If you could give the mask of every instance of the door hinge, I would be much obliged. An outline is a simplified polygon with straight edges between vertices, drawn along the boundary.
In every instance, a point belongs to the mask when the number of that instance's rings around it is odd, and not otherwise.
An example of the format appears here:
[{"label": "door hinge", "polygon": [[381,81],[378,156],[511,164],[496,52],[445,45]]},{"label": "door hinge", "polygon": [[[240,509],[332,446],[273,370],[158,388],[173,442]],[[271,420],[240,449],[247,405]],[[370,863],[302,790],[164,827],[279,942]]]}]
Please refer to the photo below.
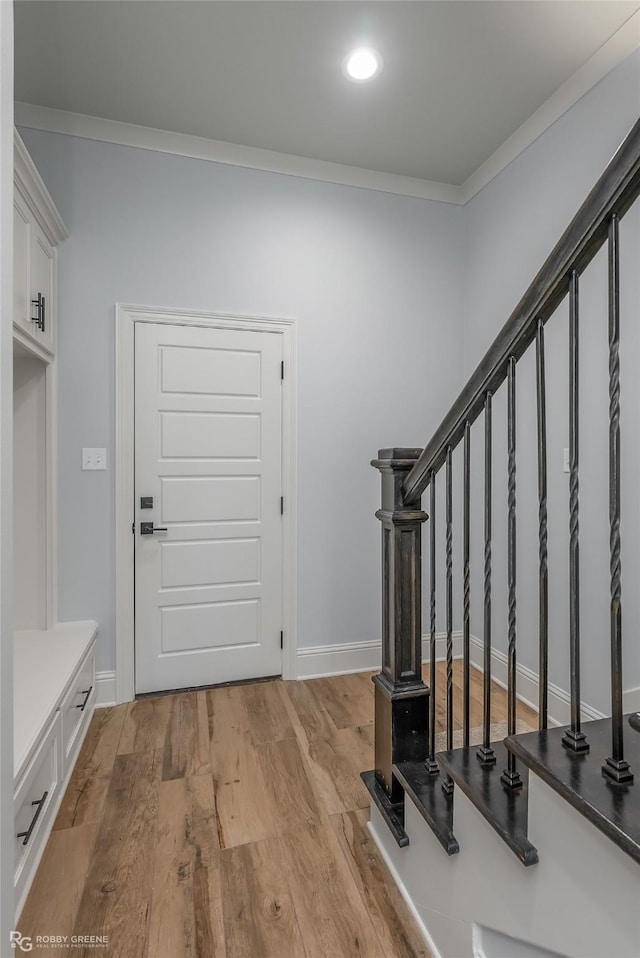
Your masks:
[{"label": "door hinge", "polygon": [[283,515],[284,513],[284,497],[281,496],[280,499],[280,514]]},{"label": "door hinge", "polygon": [[284,368],[285,366],[284,361],[281,361],[281,380],[284,380]]},{"label": "door hinge", "polygon": [[132,526],[131,528],[132,534],[135,534],[135,522],[136,521],[132,522]]},{"label": "door hinge", "polygon": [[281,651],[283,648],[284,639],[283,636],[283,631],[281,631],[280,634],[280,645]]}]

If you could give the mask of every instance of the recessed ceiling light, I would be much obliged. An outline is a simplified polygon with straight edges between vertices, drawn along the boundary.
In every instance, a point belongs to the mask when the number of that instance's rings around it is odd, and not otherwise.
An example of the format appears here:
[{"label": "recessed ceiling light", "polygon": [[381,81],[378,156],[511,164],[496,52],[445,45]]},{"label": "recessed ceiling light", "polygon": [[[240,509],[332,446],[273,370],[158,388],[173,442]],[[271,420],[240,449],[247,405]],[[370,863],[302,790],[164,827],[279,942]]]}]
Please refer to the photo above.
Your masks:
[{"label": "recessed ceiling light", "polygon": [[379,73],[382,68],[382,58],[378,52],[369,48],[358,48],[349,53],[343,62],[343,72],[346,77],[352,80],[359,81],[365,81],[370,79]]}]

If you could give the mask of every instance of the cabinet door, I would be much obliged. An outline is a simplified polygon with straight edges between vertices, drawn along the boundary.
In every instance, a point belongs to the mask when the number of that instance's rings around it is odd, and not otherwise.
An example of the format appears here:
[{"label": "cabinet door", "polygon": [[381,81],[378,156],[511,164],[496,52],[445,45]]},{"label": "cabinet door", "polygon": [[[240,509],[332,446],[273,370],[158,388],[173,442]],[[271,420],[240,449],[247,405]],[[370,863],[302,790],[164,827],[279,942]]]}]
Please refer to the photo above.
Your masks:
[{"label": "cabinet door", "polygon": [[30,231],[30,219],[28,211],[19,194],[16,193],[14,201],[14,229],[13,233],[14,245],[14,321],[22,330],[30,335],[36,335],[36,324],[31,322],[30,286],[29,281]]},{"label": "cabinet door", "polygon": [[45,348],[52,352],[54,348],[54,273],[54,251],[41,230],[36,223],[32,223],[31,230],[31,260],[30,264],[31,280],[31,300],[37,300],[39,295],[44,298],[44,304],[41,308],[41,318],[44,324],[44,329],[38,328],[36,323],[32,324],[36,329],[36,339]]}]

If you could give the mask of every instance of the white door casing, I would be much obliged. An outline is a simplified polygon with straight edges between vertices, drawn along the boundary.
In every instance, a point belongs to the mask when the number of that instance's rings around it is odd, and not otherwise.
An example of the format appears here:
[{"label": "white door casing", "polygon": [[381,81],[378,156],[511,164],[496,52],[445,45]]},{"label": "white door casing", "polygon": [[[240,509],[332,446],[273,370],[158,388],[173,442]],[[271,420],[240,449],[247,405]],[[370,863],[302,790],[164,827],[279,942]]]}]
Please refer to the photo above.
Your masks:
[{"label": "white door casing", "polygon": [[[282,629],[281,404],[282,335],[278,333],[196,328],[162,324],[138,324],[135,336],[135,571],[136,689],[138,693],[231,681],[281,673],[280,633]],[[167,531],[141,535],[141,522],[150,522]],[[153,509],[141,509],[141,496],[153,496]]]},{"label": "white door casing", "polygon": [[201,328],[275,332],[280,334],[284,360],[284,379],[282,383],[282,492],[284,498],[284,513],[281,520],[283,536],[283,589],[282,620],[284,632],[282,666],[283,678],[291,679],[297,676],[297,535],[296,480],[297,466],[296,443],[296,380],[297,324],[294,319],[217,313],[201,310],[118,304],[115,308],[116,341],[115,370],[116,421],[114,457],[116,522],[115,526],[116,646],[115,675],[115,702],[120,703],[131,701],[135,697],[134,640],[134,562],[135,522],[140,521],[134,506],[134,416],[135,378],[134,345],[136,327],[148,323]]}]

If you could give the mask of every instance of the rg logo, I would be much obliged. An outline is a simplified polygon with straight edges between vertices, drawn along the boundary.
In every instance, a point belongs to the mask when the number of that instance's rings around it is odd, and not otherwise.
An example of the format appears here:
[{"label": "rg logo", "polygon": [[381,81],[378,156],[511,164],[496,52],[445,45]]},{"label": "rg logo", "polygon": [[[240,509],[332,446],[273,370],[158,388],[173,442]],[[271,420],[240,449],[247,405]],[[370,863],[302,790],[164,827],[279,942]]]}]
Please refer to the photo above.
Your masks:
[{"label": "rg logo", "polygon": [[31,938],[23,935],[16,931],[10,931],[10,942],[13,949],[19,948],[23,952],[30,952],[33,948],[33,943]]}]

